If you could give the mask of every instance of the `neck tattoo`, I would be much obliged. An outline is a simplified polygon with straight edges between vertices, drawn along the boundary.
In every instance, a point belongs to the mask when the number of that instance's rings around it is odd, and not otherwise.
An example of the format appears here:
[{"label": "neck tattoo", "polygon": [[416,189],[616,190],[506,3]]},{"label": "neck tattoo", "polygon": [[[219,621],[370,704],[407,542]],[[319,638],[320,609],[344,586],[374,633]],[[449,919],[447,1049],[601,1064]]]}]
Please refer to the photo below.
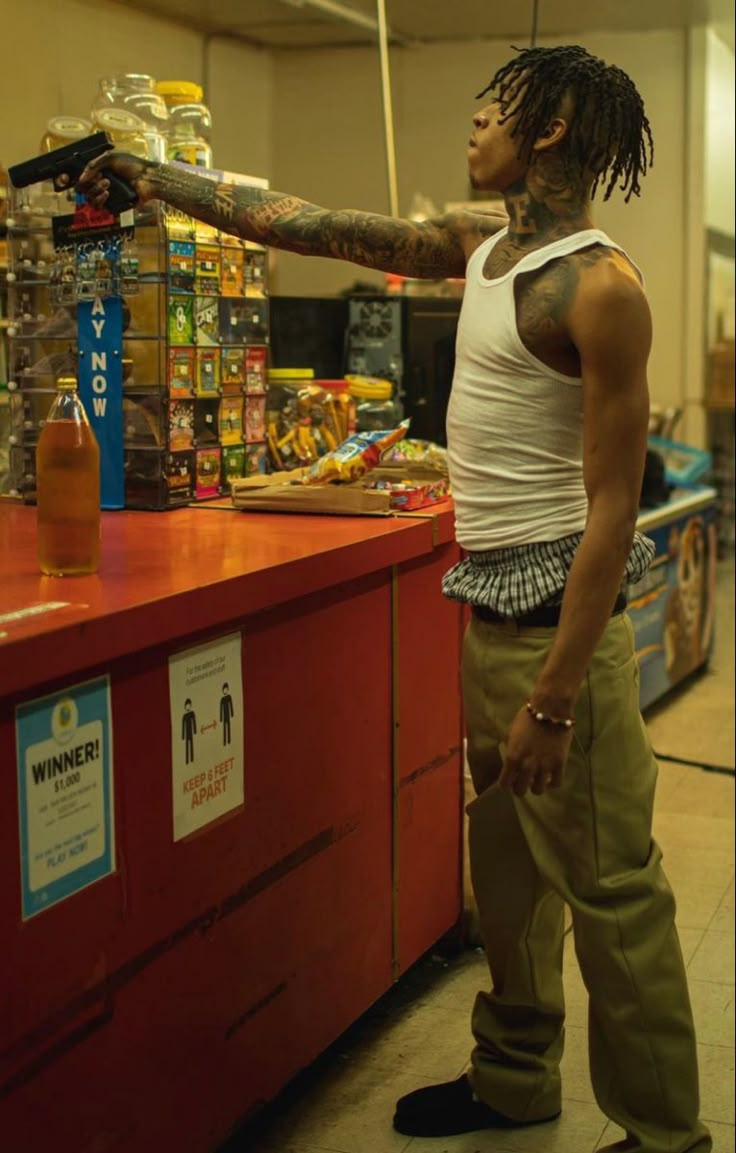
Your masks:
[{"label": "neck tattoo", "polygon": [[508,197],[508,205],[510,209],[512,231],[522,234],[531,234],[537,232],[537,221],[530,215],[531,199],[529,193],[522,194]]}]

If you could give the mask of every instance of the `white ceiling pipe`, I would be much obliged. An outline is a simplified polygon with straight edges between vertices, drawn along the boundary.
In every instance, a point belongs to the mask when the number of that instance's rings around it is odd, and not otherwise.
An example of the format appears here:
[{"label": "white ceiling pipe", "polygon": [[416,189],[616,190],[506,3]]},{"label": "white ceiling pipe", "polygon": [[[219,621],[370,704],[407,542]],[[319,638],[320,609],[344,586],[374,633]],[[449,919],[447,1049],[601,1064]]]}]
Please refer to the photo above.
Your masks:
[{"label": "white ceiling pipe", "polygon": [[[280,0],[285,4],[296,9],[313,8],[335,18],[372,32],[377,36],[379,33],[379,24],[377,20],[355,9],[349,5],[341,3],[337,0]],[[397,43],[406,44],[406,40],[387,29],[387,37]]]},{"label": "white ceiling pipe", "polygon": [[388,30],[386,20],[386,7],[385,0],[376,0],[378,21],[378,36],[381,73],[383,109],[389,209],[390,216],[397,217],[399,213],[398,191],[392,101],[388,45]]}]

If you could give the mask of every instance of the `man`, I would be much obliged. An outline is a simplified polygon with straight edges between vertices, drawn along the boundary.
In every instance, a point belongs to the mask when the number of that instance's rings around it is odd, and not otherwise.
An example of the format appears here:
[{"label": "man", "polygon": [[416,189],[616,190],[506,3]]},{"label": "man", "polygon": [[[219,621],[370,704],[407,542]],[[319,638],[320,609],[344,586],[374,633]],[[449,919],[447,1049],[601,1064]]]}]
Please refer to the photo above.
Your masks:
[{"label": "man", "polygon": [[474,116],[467,162],[474,187],[503,193],[509,221],[463,212],[418,224],[360,212],[326,210],[289,195],[213,183],[194,174],[126,157],[104,157],[85,172],[79,184],[97,206],[105,203],[105,166],[133,184],[142,203],[156,197],[228,232],[305,255],[331,256],[410,277],[466,277],[447,430],[458,539],[467,555],[444,579],[445,594],[473,605],[462,668],[469,760],[477,795],[470,807],[471,868],[493,983],[492,993],[479,993],[472,1018],[476,1043],[468,1076],[407,1095],[397,1105],[394,1125],[403,1134],[437,1136],[482,1129],[505,1129],[553,1121],[560,1113],[564,1007],[561,971],[564,903],[572,910],[577,953],[590,998],[591,1076],[599,1106],[628,1136],[615,1149],[654,1153],[708,1153],[712,1141],[698,1118],[698,1085],[694,1034],[683,963],[674,926],[674,902],[650,833],[656,768],[638,708],[638,674],[622,587],[644,574],[653,546],[635,533],[648,427],[647,363],[651,339],[650,315],[638,272],[624,252],[592,226],[591,197],[598,187],[637,195],[654,150],[640,94],[626,75],[576,47],[523,50],[491,80],[489,104]]},{"label": "man", "polygon": [[185,764],[191,764],[194,760],[194,738],[197,728],[196,723],[196,719],[191,700],[187,699],[184,706],[184,713],[182,719],[182,738],[185,742]]},{"label": "man", "polygon": [[234,714],[234,708],[231,694],[229,692],[229,684],[223,684],[222,693],[220,704],[220,721],[223,727],[223,746],[231,744],[231,719]]}]

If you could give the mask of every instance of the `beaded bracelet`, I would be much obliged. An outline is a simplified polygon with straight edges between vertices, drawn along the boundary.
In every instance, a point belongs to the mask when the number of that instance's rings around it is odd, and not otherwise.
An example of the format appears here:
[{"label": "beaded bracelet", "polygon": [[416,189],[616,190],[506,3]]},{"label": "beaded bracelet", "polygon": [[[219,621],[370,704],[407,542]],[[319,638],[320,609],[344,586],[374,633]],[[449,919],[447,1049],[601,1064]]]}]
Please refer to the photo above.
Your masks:
[{"label": "beaded bracelet", "polygon": [[539,724],[546,724],[567,729],[571,729],[575,724],[574,718],[558,718],[544,713],[534,708],[531,701],[527,701],[526,706],[527,711]]}]

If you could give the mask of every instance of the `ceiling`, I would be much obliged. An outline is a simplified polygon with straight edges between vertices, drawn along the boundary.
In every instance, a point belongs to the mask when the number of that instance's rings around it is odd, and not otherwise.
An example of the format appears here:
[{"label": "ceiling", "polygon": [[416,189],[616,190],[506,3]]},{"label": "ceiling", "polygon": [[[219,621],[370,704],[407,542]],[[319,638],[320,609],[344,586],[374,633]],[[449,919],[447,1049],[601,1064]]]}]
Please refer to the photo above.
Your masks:
[{"label": "ceiling", "polygon": [[[237,38],[251,45],[280,49],[370,44],[376,40],[375,30],[340,17],[339,10],[350,10],[375,25],[377,6],[374,0],[281,0],[117,0],[129,8],[154,13],[209,34]],[[538,0],[538,36],[574,35],[583,32],[682,28],[692,24],[713,23],[717,32],[734,48],[733,0],[594,0]],[[504,4],[486,0],[385,0],[388,24],[396,42],[476,39],[491,38],[529,40],[535,0],[515,0]]]}]

